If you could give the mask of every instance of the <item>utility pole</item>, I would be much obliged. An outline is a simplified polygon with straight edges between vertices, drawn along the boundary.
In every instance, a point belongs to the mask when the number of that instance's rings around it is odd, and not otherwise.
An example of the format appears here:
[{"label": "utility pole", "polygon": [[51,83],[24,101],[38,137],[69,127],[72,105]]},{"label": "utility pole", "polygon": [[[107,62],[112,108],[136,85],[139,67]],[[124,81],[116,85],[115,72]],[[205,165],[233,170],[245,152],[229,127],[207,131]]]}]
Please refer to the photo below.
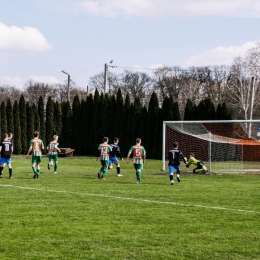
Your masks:
[{"label": "utility pole", "polygon": [[105,63],[104,74],[104,94],[107,93],[107,83],[108,71],[108,67],[107,63]]},{"label": "utility pole", "polygon": [[70,103],[70,75],[68,75],[68,89],[67,98]]},{"label": "utility pole", "polygon": [[[107,93],[107,89],[108,75],[108,69],[109,65],[106,63],[105,62],[104,71],[104,94]],[[111,60],[110,63],[111,65],[113,63],[113,60]],[[110,93],[110,88],[109,91]],[[109,66],[111,67],[113,66]]]},{"label": "utility pole", "polygon": [[70,76],[67,72],[63,71],[61,72],[67,75],[68,75],[68,83],[67,96],[67,101],[71,102],[70,101]]},{"label": "utility pole", "polygon": [[[254,77],[251,78],[250,91],[250,98],[249,102],[248,115],[248,119],[251,120],[252,120],[253,107],[254,97],[254,84],[255,86],[254,81],[255,83]],[[251,138],[251,123],[249,123],[249,138]]]}]

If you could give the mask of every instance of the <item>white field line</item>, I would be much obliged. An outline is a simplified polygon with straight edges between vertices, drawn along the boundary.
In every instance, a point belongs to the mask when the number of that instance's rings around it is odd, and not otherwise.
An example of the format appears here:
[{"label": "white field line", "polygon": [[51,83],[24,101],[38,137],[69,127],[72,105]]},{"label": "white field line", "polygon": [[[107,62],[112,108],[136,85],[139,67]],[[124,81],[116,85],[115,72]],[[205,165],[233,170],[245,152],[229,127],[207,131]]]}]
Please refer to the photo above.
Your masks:
[{"label": "white field line", "polygon": [[259,214],[260,212],[240,209],[235,209],[223,207],[212,206],[208,206],[196,204],[192,205],[193,204],[186,204],[175,202],[156,201],[154,200],[140,199],[125,197],[118,196],[114,196],[102,194],[96,194],[81,192],[77,192],[62,190],[49,190],[38,188],[22,186],[18,186],[5,184],[0,184],[0,186],[4,187],[8,187],[20,189],[34,190],[41,191],[58,193],[73,194],[90,196],[97,197],[109,198],[121,200],[130,200],[139,202],[143,202],[160,204],[164,204],[180,206],[187,207],[194,207],[210,209],[218,210],[231,211],[239,212],[252,213]]}]

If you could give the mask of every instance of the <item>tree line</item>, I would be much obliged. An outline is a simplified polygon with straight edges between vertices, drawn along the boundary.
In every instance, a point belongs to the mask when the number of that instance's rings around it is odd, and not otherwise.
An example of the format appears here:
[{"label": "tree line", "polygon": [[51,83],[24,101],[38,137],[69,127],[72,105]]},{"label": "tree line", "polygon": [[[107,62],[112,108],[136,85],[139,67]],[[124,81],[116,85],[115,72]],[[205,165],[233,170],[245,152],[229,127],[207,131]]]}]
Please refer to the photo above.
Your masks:
[{"label": "tree line", "polygon": [[54,134],[59,135],[59,139],[60,147],[75,149],[75,153],[79,155],[95,155],[99,143],[101,143],[104,136],[109,137],[111,143],[114,137],[118,137],[122,155],[125,156],[137,137],[142,138],[142,143],[146,148],[149,158],[157,159],[161,159],[162,143],[162,121],[168,121],[189,120],[231,120],[231,115],[226,103],[219,103],[216,108],[210,98],[207,98],[200,101],[198,105],[194,104],[190,99],[187,99],[183,114],[181,114],[178,102],[174,101],[173,96],[165,96],[161,105],[156,92],[152,93],[148,105],[142,103],[140,97],[135,97],[132,103],[128,93],[124,98],[120,88],[115,95],[110,95],[101,93],[96,89],[93,95],[91,92],[85,99],[81,99],[76,94],[71,105],[69,101],[54,101],[50,95],[48,98],[46,104],[44,104],[44,98],[40,96],[37,103],[30,103],[22,94],[18,100],[11,102],[10,98],[1,102],[0,111],[0,132],[2,137],[4,133],[13,132],[14,154],[27,154],[29,142],[33,137],[34,131],[39,131],[45,146],[51,141]]},{"label": "tree line", "polygon": [[[178,66],[164,66],[151,71],[151,74],[136,71],[138,70],[125,70],[119,74],[113,73],[118,66],[109,66],[108,75],[108,83],[109,95],[116,95],[120,88],[124,99],[129,95],[131,102],[134,102],[135,98],[139,97],[142,104],[148,106],[152,93],[156,92],[161,107],[165,97],[173,97],[174,101],[179,103],[179,109],[182,115],[188,98],[197,107],[201,100],[210,99],[216,108],[219,103],[226,103],[234,119],[250,119],[249,115],[251,103],[250,97],[253,96],[253,111],[252,118],[259,118],[260,114],[260,42],[256,42],[254,47],[249,50],[244,57],[239,57],[235,58],[230,66],[221,65],[217,66],[191,67],[184,69]],[[25,98],[31,105],[39,100],[42,95],[44,106],[46,106],[49,96],[55,101],[62,103],[67,100],[68,82],[64,84],[46,84],[29,80],[25,85],[23,91],[10,86],[0,86],[0,102],[10,97],[11,101],[18,100],[22,93]],[[93,96],[96,89],[104,95],[104,71],[91,77],[88,83],[91,87],[80,88],[75,82],[71,80],[70,85],[70,103],[71,105],[76,95],[80,100],[85,99],[91,92]],[[254,85],[253,91],[253,95],[251,95],[252,84]]]}]

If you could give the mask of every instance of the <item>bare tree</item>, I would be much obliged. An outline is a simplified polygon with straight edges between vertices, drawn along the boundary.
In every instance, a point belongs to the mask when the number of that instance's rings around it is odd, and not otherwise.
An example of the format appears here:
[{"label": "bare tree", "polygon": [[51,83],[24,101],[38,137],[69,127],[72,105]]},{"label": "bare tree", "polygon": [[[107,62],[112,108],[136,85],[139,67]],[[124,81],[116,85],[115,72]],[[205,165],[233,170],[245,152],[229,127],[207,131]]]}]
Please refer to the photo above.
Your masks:
[{"label": "bare tree", "polygon": [[104,72],[100,72],[102,73],[97,74],[90,78],[89,83],[89,84],[93,89],[97,89],[99,93],[100,93],[104,92]]},{"label": "bare tree", "polygon": [[16,100],[19,100],[20,96],[21,96],[22,92],[21,90],[15,88],[15,87],[8,85],[3,85],[1,86],[0,87],[0,102],[7,100],[9,97],[12,103],[13,102]]},{"label": "bare tree", "polygon": [[[240,58],[235,58],[231,68],[227,86],[227,93],[229,100],[228,104],[230,105],[236,118],[248,119],[248,112],[250,104],[250,91],[252,76],[253,78],[252,72],[252,68],[250,67],[251,63],[250,59],[248,57],[244,58],[238,57]],[[254,109],[258,110],[260,103],[260,93],[259,84],[255,84],[254,93],[254,98],[253,103]]]},{"label": "bare tree", "polygon": [[124,95],[127,91],[134,100],[137,97],[141,98],[139,99],[144,99],[150,91],[150,88],[152,80],[150,76],[148,74],[139,72],[134,72],[127,70],[125,70],[121,75],[121,86],[122,92]]}]

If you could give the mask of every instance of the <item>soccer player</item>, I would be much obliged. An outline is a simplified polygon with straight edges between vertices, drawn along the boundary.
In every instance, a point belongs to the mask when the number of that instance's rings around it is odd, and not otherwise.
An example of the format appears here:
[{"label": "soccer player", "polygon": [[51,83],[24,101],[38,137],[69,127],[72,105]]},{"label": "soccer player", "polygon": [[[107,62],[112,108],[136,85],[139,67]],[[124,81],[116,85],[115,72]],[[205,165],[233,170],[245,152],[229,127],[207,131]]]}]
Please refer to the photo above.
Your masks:
[{"label": "soccer player", "polygon": [[117,168],[117,176],[119,177],[123,177],[122,173],[121,175],[120,172],[120,164],[117,157],[118,155],[122,161],[123,160],[121,156],[120,149],[118,145],[119,141],[119,138],[115,137],[114,139],[114,143],[110,145],[112,149],[111,154],[110,152],[109,164],[108,169],[112,169],[113,168],[113,164],[114,162]]},{"label": "soccer player", "polygon": [[32,169],[34,173],[33,179],[38,178],[39,178],[40,174],[40,164],[42,160],[42,152],[44,149],[44,145],[42,140],[40,139],[39,138],[39,133],[40,132],[36,131],[34,133],[34,138],[30,141],[29,146],[29,148],[26,157],[27,159],[29,156],[29,154],[32,150],[32,160],[31,158],[32,165]]},{"label": "soccer player", "polygon": [[145,147],[141,146],[141,139],[139,138],[136,139],[136,144],[130,148],[130,149],[127,156],[126,163],[130,162],[129,161],[130,154],[133,153],[132,158],[134,167],[136,171],[136,179],[137,179],[136,183],[139,184],[141,183],[141,171],[143,168],[143,164],[145,163],[146,155]]},{"label": "soccer player", "polygon": [[58,165],[58,152],[60,152],[60,149],[58,147],[59,143],[58,142],[58,135],[54,135],[53,137],[53,141],[51,141],[47,147],[48,153],[49,162],[47,167],[49,171],[50,170],[50,166],[52,166],[54,161],[54,171],[55,175],[57,173]]},{"label": "soccer player", "polygon": [[109,139],[108,137],[104,137],[103,139],[103,143],[102,143],[98,146],[96,162],[100,157],[101,167],[98,173],[98,178],[104,180],[107,173],[109,162],[109,157],[112,150],[111,146],[108,143]]},{"label": "soccer player", "polygon": [[178,142],[174,142],[173,145],[173,149],[171,149],[168,153],[168,173],[169,171],[170,184],[173,185],[174,183],[173,175],[175,170],[176,170],[176,173],[177,181],[180,182],[180,159],[181,157],[183,161],[186,165],[186,161],[182,153],[178,148]]},{"label": "soccer player", "polygon": [[0,150],[1,154],[0,161],[0,178],[2,178],[2,172],[6,164],[8,166],[9,170],[9,179],[12,179],[12,171],[11,160],[11,156],[13,152],[13,144],[7,133],[4,134],[4,139],[0,145]]},{"label": "soccer player", "polygon": [[186,165],[187,169],[190,165],[194,165],[197,167],[193,169],[193,173],[199,173],[204,174],[208,171],[206,167],[203,163],[203,162],[200,161],[195,158],[195,153],[191,152],[193,153],[190,153],[189,159]]}]

